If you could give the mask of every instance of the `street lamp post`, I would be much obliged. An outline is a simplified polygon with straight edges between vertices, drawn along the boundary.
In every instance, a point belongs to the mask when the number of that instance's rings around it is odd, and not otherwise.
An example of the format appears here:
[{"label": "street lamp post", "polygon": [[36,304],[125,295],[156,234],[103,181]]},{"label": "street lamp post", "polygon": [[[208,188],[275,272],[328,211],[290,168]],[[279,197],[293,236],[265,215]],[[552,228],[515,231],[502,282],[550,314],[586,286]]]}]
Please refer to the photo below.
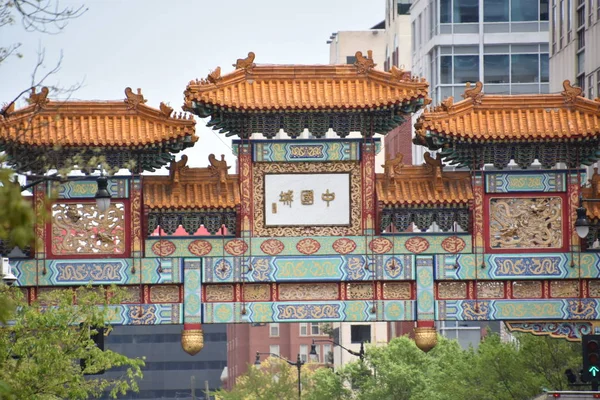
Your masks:
[{"label": "street lamp post", "polygon": [[298,399],[301,400],[301,393],[302,389],[301,384],[301,369],[305,362],[301,360],[299,352],[298,354],[296,363],[289,360],[274,353],[264,352],[256,352],[255,366],[260,366],[260,355],[267,355],[275,357],[280,359],[292,366],[294,366],[297,368],[298,380]]},{"label": "street lamp post", "polygon": [[340,344],[332,340],[324,339],[320,339],[314,340],[313,338],[310,351],[309,356],[313,359],[317,357],[316,347],[315,343],[323,342],[330,343],[343,349],[350,354],[359,357],[360,361],[364,361],[364,353],[365,355],[364,347],[364,343],[362,340],[360,346],[360,350],[357,352],[347,348]]}]

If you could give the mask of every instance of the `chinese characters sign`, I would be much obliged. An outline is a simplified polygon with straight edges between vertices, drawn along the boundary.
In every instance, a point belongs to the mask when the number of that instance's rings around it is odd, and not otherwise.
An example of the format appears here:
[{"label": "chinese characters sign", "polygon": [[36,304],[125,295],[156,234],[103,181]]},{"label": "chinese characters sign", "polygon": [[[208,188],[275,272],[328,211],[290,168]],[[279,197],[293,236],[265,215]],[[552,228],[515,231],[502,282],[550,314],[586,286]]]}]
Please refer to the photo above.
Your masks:
[{"label": "chinese characters sign", "polygon": [[350,175],[346,173],[333,173],[329,174],[265,174],[265,226],[317,226],[350,225]]}]

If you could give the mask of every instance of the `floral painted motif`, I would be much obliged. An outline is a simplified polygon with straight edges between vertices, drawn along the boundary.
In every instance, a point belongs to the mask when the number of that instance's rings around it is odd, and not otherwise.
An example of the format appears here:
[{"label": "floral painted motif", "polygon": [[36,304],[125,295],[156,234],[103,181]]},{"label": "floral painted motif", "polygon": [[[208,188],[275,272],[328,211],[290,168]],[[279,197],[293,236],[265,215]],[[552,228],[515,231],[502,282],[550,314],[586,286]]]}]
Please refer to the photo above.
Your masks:
[{"label": "floral painted motif", "polygon": [[356,249],[357,245],[356,244],[353,240],[346,238],[340,238],[335,241],[332,245],[332,247],[337,253],[342,254],[347,254],[352,252]]},{"label": "floral painted motif", "polygon": [[444,250],[450,253],[457,253],[463,250],[466,246],[465,242],[462,238],[455,236],[450,236],[442,241],[441,245]]},{"label": "floral painted motif", "polygon": [[239,256],[243,254],[247,251],[248,247],[244,240],[236,239],[235,240],[231,240],[226,243],[225,246],[225,251],[230,254],[234,256]]},{"label": "floral painted motif", "polygon": [[188,250],[193,254],[197,256],[203,256],[209,253],[212,249],[212,245],[208,241],[204,240],[193,240],[188,246]]},{"label": "floral painted motif", "polygon": [[405,248],[409,251],[413,253],[417,254],[421,253],[425,251],[429,248],[429,243],[425,238],[419,237],[413,237],[408,239],[405,243]]},{"label": "floral painted motif", "polygon": [[163,257],[166,257],[174,253],[176,249],[176,247],[174,243],[170,241],[166,240],[159,240],[152,245],[152,250],[155,255]]},{"label": "floral painted motif", "polygon": [[393,246],[392,242],[388,239],[386,238],[380,237],[372,240],[369,245],[370,250],[374,252],[379,254],[386,253],[392,250]]},{"label": "floral painted motif", "polygon": [[384,267],[387,274],[390,278],[396,278],[400,276],[402,272],[403,268],[403,267],[402,263],[400,259],[395,257],[391,257],[393,258],[388,259],[385,264]]},{"label": "floral painted motif", "polygon": [[280,240],[274,239],[269,239],[261,243],[260,247],[262,251],[266,254],[274,256],[280,253],[284,250],[284,245]]},{"label": "floral painted motif", "polygon": [[307,238],[299,241],[296,246],[297,250],[301,253],[306,255],[310,255],[316,253],[320,248],[320,243],[316,240],[311,238]]}]

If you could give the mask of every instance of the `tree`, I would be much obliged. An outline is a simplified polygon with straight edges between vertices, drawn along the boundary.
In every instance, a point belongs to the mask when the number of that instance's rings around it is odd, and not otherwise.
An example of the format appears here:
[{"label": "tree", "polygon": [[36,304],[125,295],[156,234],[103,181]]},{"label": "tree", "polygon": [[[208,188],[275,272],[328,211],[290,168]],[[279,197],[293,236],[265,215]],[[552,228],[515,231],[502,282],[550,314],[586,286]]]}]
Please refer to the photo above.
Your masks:
[{"label": "tree", "polygon": [[[249,366],[248,371],[237,379],[235,387],[228,391],[222,390],[216,392],[216,397],[220,400],[271,400],[294,399],[298,396],[297,368],[275,357],[270,357],[262,362],[260,367]],[[347,399],[350,392],[343,384],[341,377],[337,375],[329,368],[318,368],[318,364],[306,364],[301,368],[302,398],[308,400],[319,400],[323,399],[334,400]]]},{"label": "tree", "polygon": [[[27,304],[19,289],[3,286],[0,290],[4,294],[8,293],[18,307],[10,323],[1,327],[0,342],[0,381],[5,383],[5,398],[16,400],[55,399],[61,398],[76,399],[86,399],[90,397],[98,397],[107,391],[114,397],[132,390],[137,391],[137,380],[142,378],[141,368],[145,363],[140,359],[132,359],[109,350],[102,351],[95,345],[92,335],[98,332],[98,327],[105,327],[110,330],[107,321],[111,302],[119,301],[120,291],[113,287],[108,290],[101,288],[82,287],[76,290],[58,290],[50,292],[31,305]],[[119,379],[111,380],[99,375],[85,376],[118,367],[124,369],[124,373]],[[80,360],[86,360],[84,369],[80,364]]]}]

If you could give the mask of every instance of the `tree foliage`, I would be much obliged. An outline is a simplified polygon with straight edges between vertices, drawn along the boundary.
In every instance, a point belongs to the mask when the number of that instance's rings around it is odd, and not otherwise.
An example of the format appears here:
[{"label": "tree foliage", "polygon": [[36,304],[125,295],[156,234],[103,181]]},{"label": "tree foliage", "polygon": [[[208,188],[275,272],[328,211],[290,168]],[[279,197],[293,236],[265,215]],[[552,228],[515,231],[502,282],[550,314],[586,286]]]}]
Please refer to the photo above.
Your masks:
[{"label": "tree foliage", "polygon": [[[111,309],[108,298],[118,301],[119,291],[115,288],[111,288],[109,297],[103,288],[80,288],[76,290],[57,290],[40,297],[40,300],[29,306],[18,288],[9,289],[5,286],[0,289],[4,294],[8,293],[16,304],[17,308],[10,322],[1,327],[0,342],[0,379],[11,391],[4,398],[16,400],[75,399],[86,399],[90,397],[98,397],[108,390],[113,397],[138,388],[137,381],[142,377],[141,368],[145,363],[140,359],[132,359],[109,350],[100,350],[95,344],[91,335],[98,332],[98,327],[108,327],[107,320]],[[105,378],[101,375],[85,376],[84,374],[94,374],[114,367],[121,367],[124,371],[123,375],[113,380]],[[85,368],[81,367],[80,360],[85,360]]]},{"label": "tree foliage", "polygon": [[[387,346],[372,346],[367,349],[364,362],[350,363],[333,374],[330,369],[322,368],[303,376],[303,399],[410,400],[524,400],[533,398],[544,390],[567,390],[567,383],[564,371],[569,368],[578,369],[581,357],[580,344],[552,338],[519,333],[514,341],[502,342],[497,334],[489,334],[476,349],[463,350],[456,341],[439,337],[437,346],[428,353],[424,353],[407,337],[394,338]],[[263,366],[260,370],[252,367],[247,374],[239,378],[237,385],[231,392],[221,392],[223,400],[252,399],[295,399],[295,387],[294,370],[282,365],[288,375],[274,374]]]},{"label": "tree foliage", "polygon": [[[298,372],[297,368],[278,358],[270,357],[261,363],[260,367],[249,366],[247,373],[239,377],[234,388],[229,391],[221,390],[216,393],[216,398],[220,400],[273,400],[294,399],[298,398]],[[315,364],[304,364],[301,370],[302,398],[306,400],[318,400],[322,399],[339,400],[348,398],[350,392],[343,384],[341,377],[328,368],[320,368]]]}]

